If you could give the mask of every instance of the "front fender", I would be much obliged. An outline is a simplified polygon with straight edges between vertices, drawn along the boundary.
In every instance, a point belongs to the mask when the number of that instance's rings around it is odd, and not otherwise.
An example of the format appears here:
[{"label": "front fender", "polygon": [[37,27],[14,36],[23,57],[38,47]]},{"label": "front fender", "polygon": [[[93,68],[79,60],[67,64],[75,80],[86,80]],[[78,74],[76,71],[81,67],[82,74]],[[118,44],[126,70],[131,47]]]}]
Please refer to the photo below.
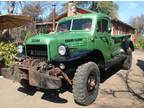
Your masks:
[{"label": "front fender", "polygon": [[90,55],[92,51],[77,51],[79,52],[74,52],[66,56],[60,56],[60,55],[53,60],[52,59],[52,64],[57,65],[55,66],[59,66],[60,63],[62,63],[68,66],[73,66],[74,67],[79,65],[87,61],[89,56],[89,53]]},{"label": "front fender", "polygon": [[74,52],[65,56],[62,56],[60,55],[53,60],[51,61],[54,62],[71,62],[77,60],[78,60],[89,55],[92,51],[77,51],[79,52]]}]

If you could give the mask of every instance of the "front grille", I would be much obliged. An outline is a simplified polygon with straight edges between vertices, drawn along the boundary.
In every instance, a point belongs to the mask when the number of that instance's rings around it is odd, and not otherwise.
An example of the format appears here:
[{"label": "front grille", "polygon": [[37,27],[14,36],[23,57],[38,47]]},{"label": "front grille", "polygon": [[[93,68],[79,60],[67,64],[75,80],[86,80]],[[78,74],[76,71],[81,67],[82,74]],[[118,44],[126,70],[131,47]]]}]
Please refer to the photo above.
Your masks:
[{"label": "front grille", "polygon": [[27,56],[34,57],[46,57],[47,58],[48,57],[47,52],[47,45],[26,45]]}]

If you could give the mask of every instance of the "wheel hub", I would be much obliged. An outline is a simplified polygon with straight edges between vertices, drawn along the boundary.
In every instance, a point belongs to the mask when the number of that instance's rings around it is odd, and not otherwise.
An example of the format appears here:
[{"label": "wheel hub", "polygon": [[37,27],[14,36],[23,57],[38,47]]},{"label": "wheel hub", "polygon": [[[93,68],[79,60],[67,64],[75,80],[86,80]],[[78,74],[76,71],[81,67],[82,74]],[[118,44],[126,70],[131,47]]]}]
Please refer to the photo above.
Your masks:
[{"label": "wheel hub", "polygon": [[95,89],[96,83],[96,77],[95,79],[94,75],[90,75],[88,79],[88,86],[87,87],[88,91],[93,91]]}]

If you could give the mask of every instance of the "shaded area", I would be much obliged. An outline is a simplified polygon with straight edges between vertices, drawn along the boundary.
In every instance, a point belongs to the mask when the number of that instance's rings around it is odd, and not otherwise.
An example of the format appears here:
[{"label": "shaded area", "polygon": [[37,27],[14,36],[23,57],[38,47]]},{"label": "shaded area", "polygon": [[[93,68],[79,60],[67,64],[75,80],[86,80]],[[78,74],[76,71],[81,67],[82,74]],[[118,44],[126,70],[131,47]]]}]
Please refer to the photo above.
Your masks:
[{"label": "shaded area", "polygon": [[144,61],[139,59],[138,58],[137,63],[136,65],[140,67],[143,71],[144,73]]},{"label": "shaded area", "polygon": [[62,98],[59,96],[60,92],[60,90],[49,90],[45,91],[43,96],[40,98],[51,102],[58,103],[67,103],[67,100],[63,98]]},{"label": "shaded area", "polygon": [[5,61],[0,55],[0,76],[1,74],[2,69],[5,65]]},{"label": "shaded area", "polygon": [[40,98],[51,102],[58,103],[65,103],[69,102],[65,99],[60,97],[59,94],[61,94],[67,91],[72,92],[72,87],[69,85],[64,81],[63,84],[62,88],[55,90],[50,90],[40,89],[40,91],[44,92],[43,96]]},{"label": "shaded area", "polygon": [[19,87],[17,90],[20,92],[21,92],[28,95],[33,96],[36,92],[38,90],[34,89],[28,89],[23,87]]},{"label": "shaded area", "polygon": [[40,89],[40,91],[44,92],[43,96],[40,98],[51,102],[58,103],[65,103],[69,102],[65,99],[60,97],[59,94],[61,94],[67,91],[72,92],[72,87],[69,85],[64,81],[63,84],[62,88],[55,90],[48,90]]},{"label": "shaded area", "polygon": [[40,91],[44,93],[41,98],[42,99],[55,103],[65,103],[69,102],[65,99],[60,97],[59,94],[62,93],[66,92],[67,91],[72,92],[72,87],[71,86],[66,84],[65,82],[63,86],[63,87],[59,89],[48,90],[44,89],[37,88],[33,89],[35,88],[31,89],[25,88],[24,87],[20,87],[17,89],[18,91],[28,95],[32,96],[38,91]]},{"label": "shaded area", "polygon": [[121,64],[113,66],[106,71],[101,72],[101,83],[103,83],[108,79],[118,72],[121,68],[120,67]]},{"label": "shaded area", "polygon": [[17,90],[20,92],[21,92],[30,96],[32,96],[38,91],[44,92],[43,96],[40,98],[51,102],[58,103],[67,103],[67,100],[60,97],[59,98],[59,94],[65,92],[62,90],[50,90],[38,89],[40,90],[36,89],[28,89],[23,87],[19,87]]}]

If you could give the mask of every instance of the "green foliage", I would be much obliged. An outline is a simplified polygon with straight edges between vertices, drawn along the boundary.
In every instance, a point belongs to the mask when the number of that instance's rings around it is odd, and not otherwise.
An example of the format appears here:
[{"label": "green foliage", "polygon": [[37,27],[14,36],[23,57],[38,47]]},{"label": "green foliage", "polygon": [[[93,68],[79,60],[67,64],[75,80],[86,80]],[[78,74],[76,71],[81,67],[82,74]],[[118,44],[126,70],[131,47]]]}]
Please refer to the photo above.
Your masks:
[{"label": "green foliage", "polygon": [[5,62],[5,65],[8,66],[12,65],[17,62],[15,62],[15,57],[17,53],[17,49],[15,45],[12,43],[10,43],[0,42],[0,57],[4,58]]},{"label": "green foliage", "polygon": [[78,1],[77,0],[76,5],[84,7],[85,8],[88,4],[88,8],[91,10],[98,12],[102,12],[108,15],[113,18],[116,18],[118,15],[118,5],[116,4],[112,1]]},{"label": "green foliage", "polygon": [[[108,15],[113,18],[117,17],[118,13],[117,14],[118,9],[118,5],[117,5],[111,1],[100,1],[100,2],[95,4],[97,4],[97,10],[102,12]],[[93,8],[92,9],[93,11]],[[94,9],[95,11],[95,8]]]},{"label": "green foliage", "polygon": [[43,7],[42,7],[40,2],[31,2],[26,4],[25,4],[23,8],[22,9],[22,13],[23,15],[27,15],[31,16],[34,20],[37,20],[40,14],[41,15],[44,11]]},{"label": "green foliage", "polygon": [[144,48],[144,37],[142,36],[138,36],[137,38],[136,36],[135,46],[138,48]]}]

